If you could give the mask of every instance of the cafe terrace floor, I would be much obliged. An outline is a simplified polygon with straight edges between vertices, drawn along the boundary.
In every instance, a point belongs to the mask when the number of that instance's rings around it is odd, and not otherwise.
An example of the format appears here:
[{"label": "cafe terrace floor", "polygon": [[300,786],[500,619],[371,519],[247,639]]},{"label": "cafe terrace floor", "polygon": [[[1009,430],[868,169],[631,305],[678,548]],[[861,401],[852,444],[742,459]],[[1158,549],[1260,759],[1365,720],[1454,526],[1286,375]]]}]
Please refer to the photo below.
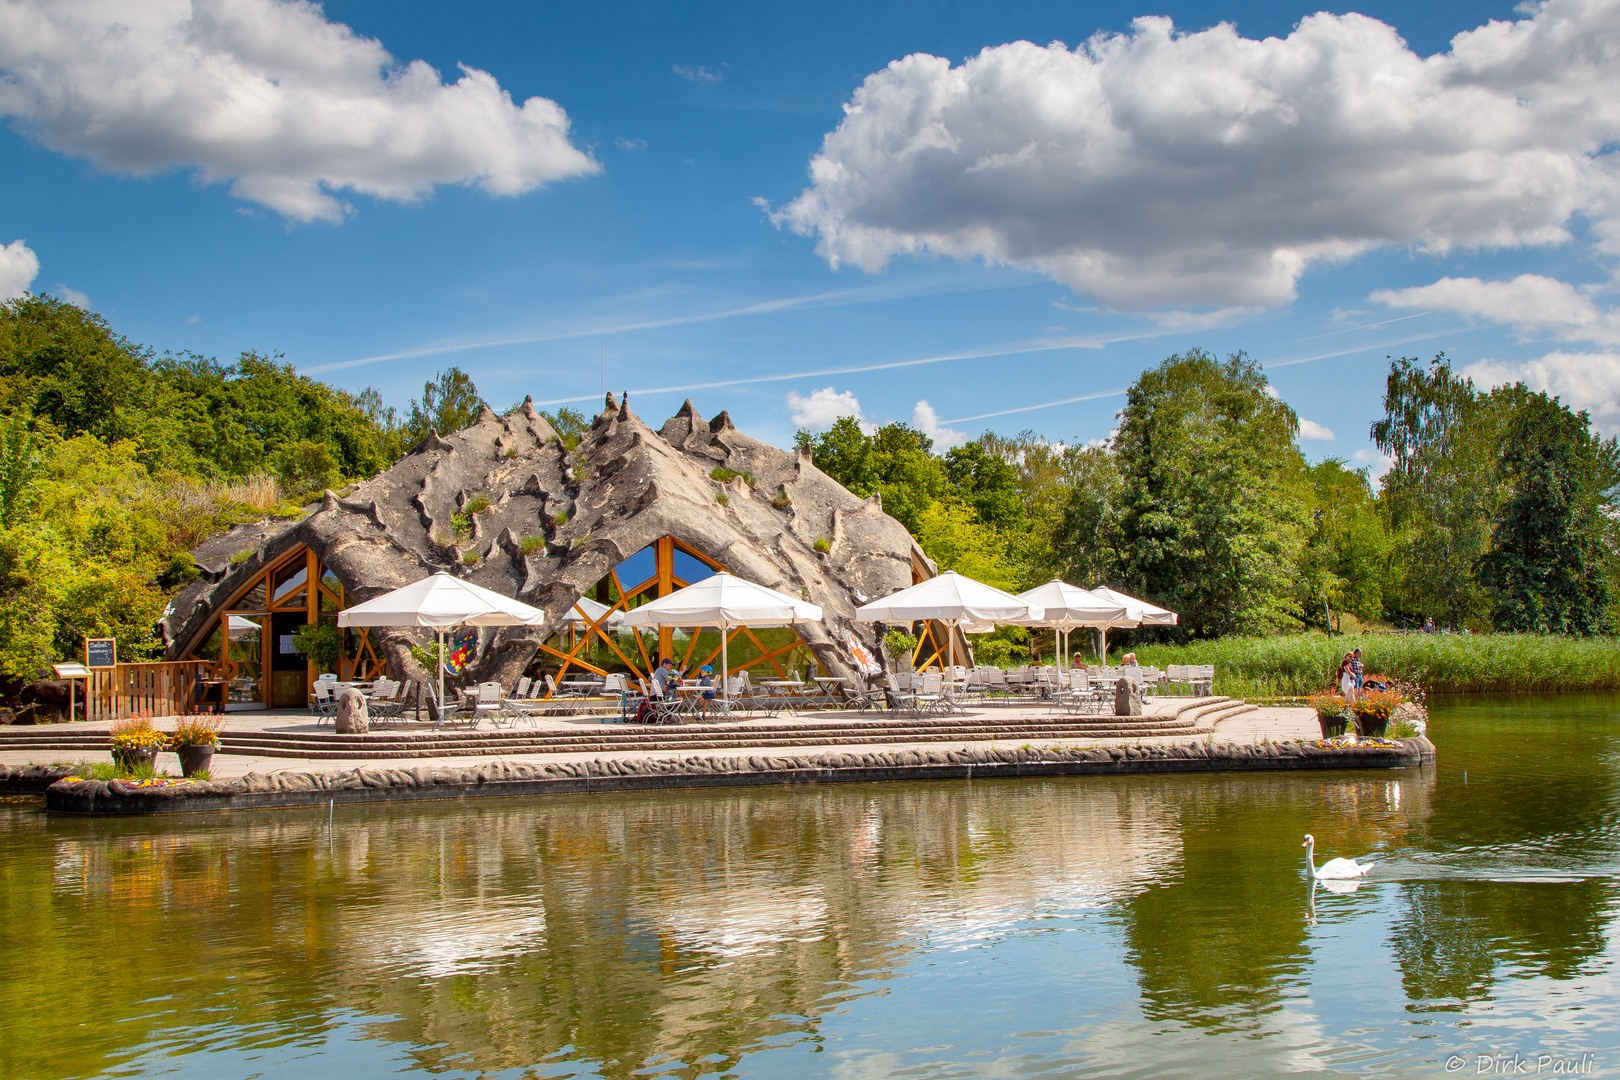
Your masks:
[{"label": "cafe terrace floor", "polygon": [[[874,711],[808,711],[719,722],[650,726],[602,722],[601,716],[539,717],[510,726],[438,729],[409,721],[362,736],[337,736],[329,719],[320,723],[306,710],[229,713],[211,773],[215,779],[231,779],[252,773],[345,771],[382,762],[403,768],[466,767],[489,761],[521,763],[623,759],[737,759],[768,752],[803,754],[912,750],[1101,747],[1204,742],[1250,744],[1321,738],[1312,709],[1253,705],[1221,697],[1166,697],[1148,700],[1142,717],[1071,716],[1042,703],[968,708],[965,714],[921,720]],[[0,728],[0,766],[108,760],[107,722],[84,722]],[[180,769],[174,753],[159,755],[158,769],[178,776]],[[158,728],[172,727],[173,719],[158,719]]]}]

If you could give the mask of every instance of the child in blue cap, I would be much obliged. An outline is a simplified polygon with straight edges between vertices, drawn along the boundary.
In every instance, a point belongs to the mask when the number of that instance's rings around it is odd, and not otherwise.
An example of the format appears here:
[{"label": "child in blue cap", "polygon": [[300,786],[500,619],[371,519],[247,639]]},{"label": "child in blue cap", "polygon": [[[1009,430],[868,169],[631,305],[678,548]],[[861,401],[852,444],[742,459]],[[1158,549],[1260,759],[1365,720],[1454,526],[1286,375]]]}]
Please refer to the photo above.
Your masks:
[{"label": "child in blue cap", "polygon": [[703,688],[701,696],[703,703],[703,712],[706,717],[708,707],[708,703],[716,698],[716,692],[713,687],[712,675],[713,671],[712,665],[703,665],[700,669],[698,685]]}]

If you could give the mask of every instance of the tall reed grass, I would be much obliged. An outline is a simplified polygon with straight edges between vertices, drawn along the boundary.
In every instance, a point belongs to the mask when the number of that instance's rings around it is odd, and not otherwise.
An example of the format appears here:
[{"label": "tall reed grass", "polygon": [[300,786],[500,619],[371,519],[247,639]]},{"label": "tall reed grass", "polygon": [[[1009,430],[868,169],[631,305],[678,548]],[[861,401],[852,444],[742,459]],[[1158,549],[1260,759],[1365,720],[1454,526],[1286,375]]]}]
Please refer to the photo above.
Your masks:
[{"label": "tall reed grass", "polygon": [[1366,670],[1418,683],[1431,693],[1620,689],[1620,640],[1609,638],[1578,638],[1521,634],[1425,635],[1342,635],[1304,634],[1258,638],[1230,637],[1184,645],[1142,645],[1134,648],[1142,665],[1214,664],[1216,693],[1245,697],[1306,695],[1329,687],[1345,653],[1361,647]]}]

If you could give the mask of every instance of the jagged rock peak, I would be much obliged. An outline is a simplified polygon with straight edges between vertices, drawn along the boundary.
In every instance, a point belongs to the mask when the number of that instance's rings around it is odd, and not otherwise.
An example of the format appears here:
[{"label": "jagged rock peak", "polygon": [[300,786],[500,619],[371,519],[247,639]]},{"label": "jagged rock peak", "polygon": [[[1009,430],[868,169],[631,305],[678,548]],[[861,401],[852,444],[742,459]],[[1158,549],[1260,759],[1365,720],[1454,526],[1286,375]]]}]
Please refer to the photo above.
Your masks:
[{"label": "jagged rock peak", "polygon": [[688,397],[684,402],[680,409],[675,413],[676,418],[683,418],[694,424],[702,422],[702,419],[691,400]]},{"label": "jagged rock peak", "polygon": [[722,410],[709,424],[711,433],[717,433],[728,430],[737,430],[729,415],[729,410]]},{"label": "jagged rock peak", "polygon": [[603,410],[595,419],[593,426],[603,423],[617,416],[621,407],[613,392],[606,392]]},{"label": "jagged rock peak", "polygon": [[501,419],[486,402],[480,406],[479,415],[476,422],[481,425],[491,423],[499,424]]}]

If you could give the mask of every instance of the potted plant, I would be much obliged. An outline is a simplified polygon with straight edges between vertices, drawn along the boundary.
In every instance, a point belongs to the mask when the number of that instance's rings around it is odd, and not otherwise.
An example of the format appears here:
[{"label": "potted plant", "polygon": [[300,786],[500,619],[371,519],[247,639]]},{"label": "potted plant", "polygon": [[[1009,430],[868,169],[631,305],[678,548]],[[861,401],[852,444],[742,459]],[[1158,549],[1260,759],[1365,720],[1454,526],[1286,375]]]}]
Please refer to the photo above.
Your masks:
[{"label": "potted plant", "polygon": [[1398,692],[1384,690],[1372,690],[1361,693],[1352,707],[1355,716],[1359,736],[1365,738],[1384,736],[1391,716],[1403,699]]},{"label": "potted plant", "polygon": [[893,668],[899,670],[910,671],[912,667],[913,653],[917,644],[917,639],[897,628],[891,628],[881,639],[885,650],[888,654]]},{"label": "potted plant", "polygon": [[293,648],[321,671],[335,671],[343,650],[342,632],[333,619],[323,618],[313,624],[299,624],[293,631]]},{"label": "potted plant", "polygon": [[183,776],[190,777],[210,769],[212,757],[219,743],[219,729],[221,721],[213,717],[198,716],[181,718],[169,740],[180,761]]},{"label": "potted plant", "polygon": [[1315,710],[1321,729],[1322,737],[1326,739],[1344,735],[1349,722],[1347,701],[1334,690],[1313,695],[1307,702]]},{"label": "potted plant", "polygon": [[111,752],[114,759],[125,772],[132,773],[150,769],[154,766],[157,753],[162,749],[166,741],[165,735],[153,727],[149,718],[120,720],[113,724],[111,732]]}]

